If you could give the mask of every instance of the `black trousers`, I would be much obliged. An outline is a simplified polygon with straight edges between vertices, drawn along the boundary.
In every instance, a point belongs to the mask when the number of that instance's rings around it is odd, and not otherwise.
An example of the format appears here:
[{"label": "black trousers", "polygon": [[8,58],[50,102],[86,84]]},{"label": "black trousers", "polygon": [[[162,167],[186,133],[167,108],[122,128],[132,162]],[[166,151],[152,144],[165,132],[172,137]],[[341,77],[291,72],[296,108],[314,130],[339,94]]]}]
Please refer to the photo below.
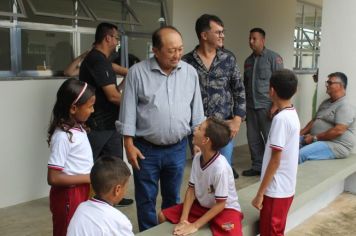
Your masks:
[{"label": "black trousers", "polygon": [[92,148],[94,161],[96,161],[100,156],[105,155],[115,156],[120,158],[123,159],[123,153],[122,136],[115,130],[102,130],[104,131],[91,130],[88,134],[88,138]]}]

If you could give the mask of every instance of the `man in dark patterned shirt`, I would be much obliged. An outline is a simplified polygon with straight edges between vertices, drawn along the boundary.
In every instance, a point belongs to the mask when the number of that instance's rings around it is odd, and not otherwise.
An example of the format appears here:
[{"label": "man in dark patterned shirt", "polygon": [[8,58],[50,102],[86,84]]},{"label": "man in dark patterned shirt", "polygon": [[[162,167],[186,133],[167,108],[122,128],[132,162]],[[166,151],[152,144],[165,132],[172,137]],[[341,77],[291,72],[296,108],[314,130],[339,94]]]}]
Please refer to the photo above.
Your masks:
[{"label": "man in dark patterned shirt", "polygon": [[[228,123],[232,133],[230,142],[225,147],[220,150],[221,154],[225,156],[229,163],[232,164],[233,139],[239,131],[240,125],[246,114],[245,93],[244,86],[241,77],[240,71],[237,64],[236,59],[233,53],[223,48],[224,32],[224,26],[222,21],[217,16],[213,15],[204,14],[197,19],[195,28],[199,41],[199,45],[192,51],[184,56],[182,59],[192,65],[198,72],[203,103],[205,116],[213,116],[224,120]],[[238,175],[233,168],[235,178],[238,178]]]}]

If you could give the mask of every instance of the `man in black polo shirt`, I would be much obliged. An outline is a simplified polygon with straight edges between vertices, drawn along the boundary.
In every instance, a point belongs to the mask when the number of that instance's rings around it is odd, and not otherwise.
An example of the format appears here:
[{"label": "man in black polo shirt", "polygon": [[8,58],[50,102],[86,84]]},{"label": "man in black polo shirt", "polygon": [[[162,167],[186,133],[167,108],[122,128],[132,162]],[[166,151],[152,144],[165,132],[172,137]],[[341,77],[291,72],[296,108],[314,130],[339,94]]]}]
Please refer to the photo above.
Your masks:
[{"label": "man in black polo shirt", "polygon": [[[100,155],[111,155],[123,158],[122,141],[121,135],[116,131],[115,122],[118,116],[121,98],[121,94],[118,90],[116,76],[111,63],[108,58],[114,51],[120,40],[118,29],[115,25],[108,23],[100,23],[97,27],[95,35],[95,40],[93,49],[90,51],[83,61],[80,68],[79,79],[82,81],[86,82],[96,88],[96,101],[93,112],[87,123],[92,130],[87,134],[93,151],[94,162]],[[118,204],[123,205],[127,205],[133,202],[131,199],[124,199]]]}]

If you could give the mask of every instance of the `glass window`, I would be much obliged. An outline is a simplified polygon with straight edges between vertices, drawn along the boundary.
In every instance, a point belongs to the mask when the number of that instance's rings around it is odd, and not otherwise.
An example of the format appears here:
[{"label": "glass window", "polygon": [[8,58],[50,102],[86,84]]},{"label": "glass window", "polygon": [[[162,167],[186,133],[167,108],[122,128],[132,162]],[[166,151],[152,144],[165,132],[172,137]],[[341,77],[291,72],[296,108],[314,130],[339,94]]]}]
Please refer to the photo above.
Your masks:
[{"label": "glass window", "polygon": [[130,3],[131,8],[132,8],[139,17],[139,19],[142,24],[143,25],[136,25],[128,26],[130,25],[125,25],[125,29],[128,31],[134,31],[151,33],[155,30],[160,27],[162,22],[165,22],[165,20],[161,13],[162,13],[162,5],[161,1],[157,0],[158,1],[152,0],[131,0]]},{"label": "glass window", "polygon": [[141,60],[144,60],[150,57],[151,49],[150,44],[151,46],[151,39],[149,38],[130,37],[129,37],[128,42],[128,50],[129,54],[131,54],[137,57]]},{"label": "glass window", "polygon": [[10,30],[6,28],[0,28],[1,47],[0,48],[0,71],[9,71],[11,70],[11,66],[10,55],[11,55],[10,48]]},{"label": "glass window", "polygon": [[22,0],[0,0],[0,15],[5,16],[11,16],[24,17],[25,15],[25,11],[23,5]]},{"label": "glass window", "polygon": [[[123,42],[123,53],[129,53],[128,57],[129,61],[143,60],[152,56],[151,35],[152,31],[165,24],[165,0],[49,0],[0,0],[0,37],[1,41],[0,48],[0,72],[1,76],[39,76],[60,75],[63,70],[75,57],[92,47],[96,27],[100,22],[105,21],[117,24],[121,32],[128,37]],[[21,15],[25,17],[12,21]]]},{"label": "glass window", "polygon": [[[32,2],[28,1],[25,1],[24,4],[26,10],[27,17],[25,18],[21,18],[21,22],[41,23],[50,24],[62,25],[71,26],[73,25],[73,21],[74,20],[63,17],[62,18],[58,17],[53,17],[55,16],[50,17],[44,14],[41,14],[41,12],[37,12],[36,8],[33,6],[31,6]],[[52,5],[47,3],[46,3],[48,5]]]},{"label": "glass window", "polygon": [[36,16],[37,15],[59,17],[73,19],[80,19],[93,20],[87,8],[82,3],[80,0],[76,1],[70,0],[51,0],[51,4],[48,4],[48,0],[28,0],[29,5]]},{"label": "glass window", "polygon": [[22,30],[22,35],[21,39],[22,45],[22,70],[52,70],[54,73],[58,71],[63,71],[66,66],[72,61],[73,57],[72,37],[72,33],[62,32],[56,32],[33,30]]},{"label": "glass window", "polygon": [[86,34],[82,33],[80,37],[80,53],[82,53],[90,49],[91,49],[95,39],[95,35],[93,34]]},{"label": "glass window", "polygon": [[321,8],[301,2],[297,2],[296,22],[295,33],[294,31],[295,64],[294,69],[298,71],[299,70],[308,70],[312,71],[317,69],[318,65],[318,60],[320,53],[321,22],[321,16],[322,12]]},{"label": "glass window", "polygon": [[[131,15],[133,12],[127,5],[125,5],[124,1],[100,0],[101,1],[93,0],[84,0],[85,3],[91,11],[97,21],[104,21],[120,23],[131,23],[136,24],[138,23],[136,19],[133,15]],[[129,15],[130,15],[132,16],[130,18]]]}]

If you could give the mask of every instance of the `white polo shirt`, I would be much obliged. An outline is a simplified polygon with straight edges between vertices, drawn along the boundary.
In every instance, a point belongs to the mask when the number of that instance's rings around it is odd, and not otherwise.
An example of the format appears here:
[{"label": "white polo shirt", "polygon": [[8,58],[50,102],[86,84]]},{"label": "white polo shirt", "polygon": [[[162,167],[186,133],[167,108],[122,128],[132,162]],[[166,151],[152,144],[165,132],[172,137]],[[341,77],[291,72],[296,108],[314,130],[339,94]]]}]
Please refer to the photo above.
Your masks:
[{"label": "white polo shirt", "polygon": [[268,164],[271,158],[272,149],[280,150],[282,151],[280,165],[275,174],[265,193],[266,196],[277,198],[284,198],[293,196],[295,193],[296,179],[298,163],[299,149],[299,144],[300,122],[296,111],[294,107],[282,109],[273,119],[265,149],[263,160],[261,176],[261,181],[263,180]]},{"label": "white polo shirt", "polygon": [[93,156],[91,147],[85,130],[81,128],[73,128],[69,130],[73,133],[71,142],[69,134],[57,128],[51,138],[50,151],[50,155],[48,163],[48,168],[59,170],[69,175],[85,174],[89,174],[93,165]]},{"label": "white polo shirt", "polygon": [[231,167],[224,156],[223,156],[218,152],[204,165],[202,165],[202,157],[200,153],[195,156],[193,160],[191,173],[190,175],[189,186],[194,187],[195,195],[201,206],[208,208],[212,208],[217,201],[222,200],[226,200],[225,208],[234,209],[238,211],[241,211],[235,186],[235,183]]},{"label": "white polo shirt", "polygon": [[105,236],[133,236],[132,225],[128,218],[117,209],[105,202],[94,198],[80,204],[74,214],[69,224],[67,232],[67,236]]}]

